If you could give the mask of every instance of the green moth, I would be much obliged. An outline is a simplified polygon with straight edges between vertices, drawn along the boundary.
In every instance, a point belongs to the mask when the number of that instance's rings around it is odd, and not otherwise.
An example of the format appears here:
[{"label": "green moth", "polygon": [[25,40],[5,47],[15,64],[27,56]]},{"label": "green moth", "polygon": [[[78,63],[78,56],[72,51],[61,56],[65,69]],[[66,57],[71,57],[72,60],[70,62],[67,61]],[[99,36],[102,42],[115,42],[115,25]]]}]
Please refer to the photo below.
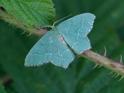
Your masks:
[{"label": "green moth", "polygon": [[95,17],[96,16],[90,13],[85,13],[73,17],[62,22],[58,25],[52,28],[53,29],[49,31],[35,44],[26,57],[25,62],[25,66],[37,66],[51,62],[53,64],[57,66],[64,67],[62,68],[67,68],[69,65],[74,59],[76,55],[75,54],[79,55],[85,51],[91,48],[90,42],[87,36],[88,34],[92,29]]}]

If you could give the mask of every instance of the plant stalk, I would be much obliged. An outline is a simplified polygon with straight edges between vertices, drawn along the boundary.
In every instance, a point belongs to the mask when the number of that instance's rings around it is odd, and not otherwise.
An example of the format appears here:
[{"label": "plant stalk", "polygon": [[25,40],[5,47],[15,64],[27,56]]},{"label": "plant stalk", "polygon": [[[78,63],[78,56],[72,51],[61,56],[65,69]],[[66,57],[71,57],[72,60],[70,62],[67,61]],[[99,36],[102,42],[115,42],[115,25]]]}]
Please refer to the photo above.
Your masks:
[{"label": "plant stalk", "polygon": [[109,69],[115,72],[120,74],[120,75],[124,76],[124,65],[122,63],[114,61],[106,57],[94,52],[92,50],[88,50],[86,51],[80,55],[88,59],[97,64]]}]

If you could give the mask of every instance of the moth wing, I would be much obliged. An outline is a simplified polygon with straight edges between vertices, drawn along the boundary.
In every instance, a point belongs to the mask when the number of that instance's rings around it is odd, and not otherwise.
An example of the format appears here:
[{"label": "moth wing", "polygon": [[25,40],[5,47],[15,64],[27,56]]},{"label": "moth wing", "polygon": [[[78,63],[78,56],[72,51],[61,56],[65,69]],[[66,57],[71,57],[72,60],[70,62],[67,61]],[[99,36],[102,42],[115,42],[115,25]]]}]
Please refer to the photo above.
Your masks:
[{"label": "moth wing", "polygon": [[50,31],[46,33],[33,47],[29,52],[27,56],[26,57],[25,62],[25,66],[37,66],[51,62],[52,63],[57,66],[64,67],[62,68],[67,68],[68,66],[73,60],[75,56],[74,55],[68,47],[65,42],[62,38],[60,34],[58,32],[54,31]]},{"label": "moth wing", "polygon": [[[80,54],[84,52],[84,50],[87,50],[91,48],[90,43],[90,42],[87,37],[88,34],[92,29],[95,17],[93,14],[89,13],[83,13],[85,14],[81,14],[73,17],[61,23],[56,27],[60,34],[63,35],[64,38],[68,45],[78,54]],[[86,43],[88,44],[85,44]]]}]

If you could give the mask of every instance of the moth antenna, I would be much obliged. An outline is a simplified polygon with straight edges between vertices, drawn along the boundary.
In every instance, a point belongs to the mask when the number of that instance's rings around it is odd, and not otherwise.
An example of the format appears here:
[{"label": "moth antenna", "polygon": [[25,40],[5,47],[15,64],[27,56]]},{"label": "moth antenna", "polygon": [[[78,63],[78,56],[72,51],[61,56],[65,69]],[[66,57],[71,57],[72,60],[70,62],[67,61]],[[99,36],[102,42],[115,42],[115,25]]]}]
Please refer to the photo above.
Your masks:
[{"label": "moth antenna", "polygon": [[120,55],[120,63],[124,64],[123,63],[123,57],[124,56]]},{"label": "moth antenna", "polygon": [[54,26],[59,23],[68,18],[71,17],[72,14],[70,14],[54,22],[52,26]]},{"label": "moth antenna", "polygon": [[108,55],[107,54],[107,50],[105,46],[104,47],[104,56]]}]

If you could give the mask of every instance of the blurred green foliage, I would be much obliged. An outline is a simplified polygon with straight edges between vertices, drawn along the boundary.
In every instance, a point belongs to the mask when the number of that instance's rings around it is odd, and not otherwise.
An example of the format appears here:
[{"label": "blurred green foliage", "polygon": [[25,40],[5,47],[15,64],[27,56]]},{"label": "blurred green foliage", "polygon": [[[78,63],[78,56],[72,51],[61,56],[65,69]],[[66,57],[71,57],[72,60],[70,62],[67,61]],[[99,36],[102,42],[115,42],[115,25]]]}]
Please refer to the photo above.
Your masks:
[{"label": "blurred green foliage", "polygon": [[2,84],[0,84],[0,93],[6,93],[6,90],[5,92],[4,88]]},{"label": "blurred green foliage", "polygon": [[[63,68],[56,67],[51,64],[47,64],[41,67],[29,68],[24,67],[24,61],[25,57],[29,50],[35,43],[39,38],[40,37],[32,36],[27,36],[27,34],[21,34],[24,32],[20,29],[18,29],[11,25],[2,21],[0,21],[0,72],[1,70],[0,76],[2,77],[6,74],[12,78],[13,82],[5,86],[6,93],[124,93],[124,87],[123,89],[124,81],[124,80],[119,81],[120,77],[114,78],[112,72],[102,67],[93,69],[93,68],[95,64],[94,64],[86,59],[82,58],[76,58],[74,62],[71,64],[67,70],[61,69]],[[106,47],[107,51],[107,56],[115,60],[119,61],[120,57],[120,55],[124,55],[124,30],[123,32],[124,24],[124,10],[123,12],[124,6],[124,0],[70,0],[54,0],[56,10],[57,14],[57,19],[70,15],[74,15],[85,12],[90,12],[95,14],[96,15],[96,19],[95,24],[93,30],[89,35],[93,48],[92,50],[102,54],[104,54],[104,47]],[[1,92],[0,93],[5,93],[3,92],[5,91]]]}]

